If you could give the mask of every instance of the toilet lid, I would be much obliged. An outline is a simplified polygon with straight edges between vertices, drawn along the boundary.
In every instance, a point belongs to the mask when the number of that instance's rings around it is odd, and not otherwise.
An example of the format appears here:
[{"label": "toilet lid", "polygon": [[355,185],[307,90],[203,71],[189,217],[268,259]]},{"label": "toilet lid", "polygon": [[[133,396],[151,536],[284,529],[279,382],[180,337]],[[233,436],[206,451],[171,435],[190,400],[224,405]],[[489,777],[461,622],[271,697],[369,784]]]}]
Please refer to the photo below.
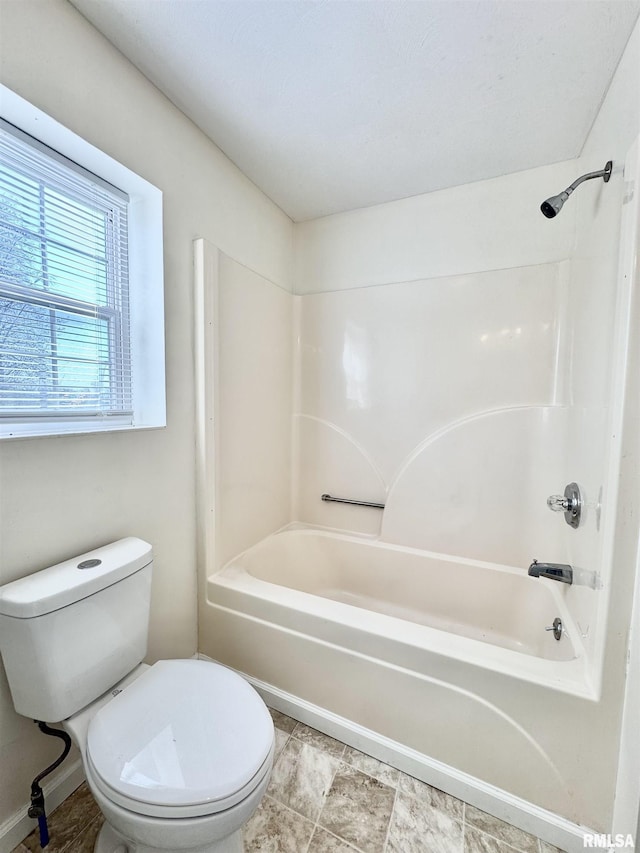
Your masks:
[{"label": "toilet lid", "polygon": [[149,812],[143,804],[164,808],[213,804],[204,811],[217,811],[240,798],[232,796],[250,785],[270,755],[274,733],[270,715],[262,700],[247,682],[231,670],[214,663],[196,660],[159,661],[96,713],[88,728],[87,754],[96,777],[118,796],[140,803],[142,813]]}]

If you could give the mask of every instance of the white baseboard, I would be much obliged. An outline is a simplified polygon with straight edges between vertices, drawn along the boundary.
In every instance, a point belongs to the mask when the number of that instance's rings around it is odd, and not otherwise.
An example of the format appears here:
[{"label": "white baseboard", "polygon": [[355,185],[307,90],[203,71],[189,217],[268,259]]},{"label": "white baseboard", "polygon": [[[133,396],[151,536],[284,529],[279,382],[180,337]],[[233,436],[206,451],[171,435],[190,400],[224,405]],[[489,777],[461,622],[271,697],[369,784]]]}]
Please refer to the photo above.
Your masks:
[{"label": "white baseboard", "polygon": [[[239,674],[252,684],[268,705],[402,771],[493,815],[569,853],[584,853],[584,834],[592,831],[450,766],[438,761],[287,692],[240,672]],[[200,655],[200,659],[213,660],[205,655]]]},{"label": "white baseboard", "polygon": [[[53,780],[43,786],[47,813],[48,815],[63,802],[85,779],[81,761],[78,759],[71,764]],[[37,825],[36,821],[28,817],[27,812],[30,802],[26,800],[23,806],[0,825],[0,853],[10,853],[20,842],[24,840]],[[27,797],[30,791],[26,791]]]}]

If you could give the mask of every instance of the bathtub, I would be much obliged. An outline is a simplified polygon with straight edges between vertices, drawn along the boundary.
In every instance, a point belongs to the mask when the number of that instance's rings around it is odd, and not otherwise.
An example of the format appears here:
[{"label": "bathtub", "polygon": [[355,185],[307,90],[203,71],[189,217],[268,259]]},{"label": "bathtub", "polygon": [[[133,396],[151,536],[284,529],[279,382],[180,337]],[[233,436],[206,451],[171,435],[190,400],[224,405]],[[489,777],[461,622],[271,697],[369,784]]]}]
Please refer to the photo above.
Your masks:
[{"label": "bathtub", "polygon": [[[326,711],[328,715],[426,756],[425,772],[411,771],[447,791],[446,781],[433,767],[447,767],[477,779],[574,820],[583,820],[597,802],[597,786],[585,781],[584,737],[597,704],[580,636],[565,605],[563,584],[528,577],[524,570],[397,546],[364,536],[292,526],[251,547],[208,578],[200,649],[207,655],[251,677],[274,699],[282,694]],[[559,642],[548,628],[558,616],[565,627]],[[349,743],[344,727],[336,730]]]},{"label": "bathtub", "polygon": [[[306,614],[306,629],[329,641],[336,638],[336,626],[351,627],[364,634],[419,649],[437,650],[441,654],[558,689],[581,693],[584,687],[584,668],[572,619],[564,603],[560,584],[530,578],[523,570],[397,546],[366,537],[308,528],[282,530],[245,552],[208,580],[211,599],[298,629],[300,625],[299,613]],[[547,628],[559,616],[564,627],[560,641]]]}]

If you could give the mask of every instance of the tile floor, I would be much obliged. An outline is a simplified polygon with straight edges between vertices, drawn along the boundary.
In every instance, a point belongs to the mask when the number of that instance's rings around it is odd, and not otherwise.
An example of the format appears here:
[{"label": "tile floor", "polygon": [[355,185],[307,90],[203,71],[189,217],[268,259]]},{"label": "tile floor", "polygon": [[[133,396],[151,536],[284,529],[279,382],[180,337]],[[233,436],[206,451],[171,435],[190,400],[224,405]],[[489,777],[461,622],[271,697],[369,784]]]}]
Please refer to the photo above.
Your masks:
[{"label": "tile floor", "polygon": [[[461,801],[423,783],[276,711],[272,711],[276,732],[276,757],[269,787],[261,805],[244,829],[244,853],[422,853],[562,853],[554,847]],[[84,783],[49,817],[50,841],[47,853],[91,853],[103,819],[87,787]],[[40,850],[37,831],[30,835],[12,853]]]}]

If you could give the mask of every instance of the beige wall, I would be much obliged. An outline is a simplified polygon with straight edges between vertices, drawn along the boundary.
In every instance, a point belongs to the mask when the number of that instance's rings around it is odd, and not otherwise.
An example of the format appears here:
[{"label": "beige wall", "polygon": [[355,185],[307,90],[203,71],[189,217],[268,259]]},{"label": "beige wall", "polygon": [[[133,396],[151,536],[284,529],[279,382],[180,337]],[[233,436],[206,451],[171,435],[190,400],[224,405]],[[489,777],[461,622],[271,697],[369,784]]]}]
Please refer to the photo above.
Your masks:
[{"label": "beige wall", "polygon": [[[164,430],[12,441],[0,445],[0,582],[5,582],[121,536],[138,535],[154,544],[155,564],[150,641],[150,658],[188,656],[196,651],[193,323],[193,239],[201,235],[237,261],[286,289],[290,287],[292,224],[218,149],[64,0],[2,0],[0,7],[1,82],[63,124],[161,189],[164,195],[166,353],[168,425]],[[30,780],[51,760],[54,751],[29,721],[14,714],[4,675],[0,675],[0,824],[28,800]]]}]

